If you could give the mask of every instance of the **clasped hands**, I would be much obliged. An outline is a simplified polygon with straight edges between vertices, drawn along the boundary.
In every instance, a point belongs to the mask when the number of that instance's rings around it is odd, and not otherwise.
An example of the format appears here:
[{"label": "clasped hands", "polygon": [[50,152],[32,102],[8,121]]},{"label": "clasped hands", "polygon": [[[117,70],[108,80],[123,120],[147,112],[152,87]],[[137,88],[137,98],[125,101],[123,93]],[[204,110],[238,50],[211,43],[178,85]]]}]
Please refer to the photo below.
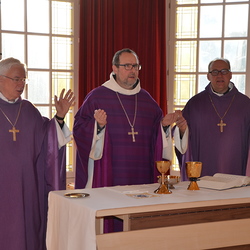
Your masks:
[{"label": "clasped hands", "polygon": [[184,134],[187,127],[187,123],[180,110],[176,110],[174,113],[170,113],[166,115],[165,116],[162,120],[162,126],[166,126],[171,125],[174,123],[176,123],[176,125],[179,129],[182,136]]}]

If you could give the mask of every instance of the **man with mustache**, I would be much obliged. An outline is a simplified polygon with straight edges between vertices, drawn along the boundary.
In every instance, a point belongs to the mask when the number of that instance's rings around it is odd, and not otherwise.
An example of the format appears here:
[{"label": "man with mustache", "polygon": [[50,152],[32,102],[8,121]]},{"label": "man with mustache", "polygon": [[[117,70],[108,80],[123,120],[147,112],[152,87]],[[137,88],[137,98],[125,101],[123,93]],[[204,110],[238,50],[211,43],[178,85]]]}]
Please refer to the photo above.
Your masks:
[{"label": "man with mustache", "polygon": [[77,148],[76,176],[75,187],[78,188],[141,184],[156,182],[157,171],[154,164],[155,161],[165,159],[172,160],[172,150],[171,126],[175,121],[178,127],[175,131],[175,144],[183,154],[186,149],[185,139],[188,133],[187,124],[180,111],[163,116],[162,111],[154,99],[150,96],[148,92],[141,88],[138,76],[141,68],[138,57],[135,52],[130,49],[123,49],[115,53],[112,63],[112,67],[113,71],[110,76],[110,80],[90,92],[86,97],[75,118],[73,133]]}]

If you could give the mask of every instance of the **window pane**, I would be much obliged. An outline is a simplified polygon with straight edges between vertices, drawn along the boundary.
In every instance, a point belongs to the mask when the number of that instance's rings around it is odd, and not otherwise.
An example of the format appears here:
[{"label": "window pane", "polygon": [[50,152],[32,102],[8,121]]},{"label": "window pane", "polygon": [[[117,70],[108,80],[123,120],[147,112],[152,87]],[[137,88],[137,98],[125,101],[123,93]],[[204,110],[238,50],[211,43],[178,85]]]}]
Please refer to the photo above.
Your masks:
[{"label": "window pane", "polygon": [[201,7],[200,16],[200,36],[201,38],[214,37],[221,37],[222,33],[222,6],[218,5],[220,6],[203,6]]},{"label": "window pane", "polygon": [[247,50],[246,45],[247,47],[247,41],[245,40],[227,40],[229,41],[225,41],[224,56],[226,58],[230,61],[231,65],[231,68],[235,71],[245,71],[246,69],[246,58]]},{"label": "window pane", "polygon": [[6,30],[20,31],[24,31],[24,0],[1,0],[0,5],[1,3],[1,29]]},{"label": "window pane", "polygon": [[226,0],[226,2],[248,2],[250,0]]},{"label": "window pane", "polygon": [[[52,32],[53,34],[57,34],[72,35],[72,13],[73,9],[72,8],[72,4],[68,2],[64,2],[54,1],[52,3]],[[30,0],[32,1],[34,0]]]},{"label": "window pane", "polygon": [[177,4],[191,4],[189,3],[194,4],[198,3],[198,0],[177,0]]},{"label": "window pane", "polygon": [[20,60],[20,61],[24,62],[24,35],[2,33],[2,56],[3,58],[10,57],[14,57]]},{"label": "window pane", "polygon": [[222,0],[202,0],[199,2],[204,3],[220,3],[224,1]]},{"label": "window pane", "polygon": [[31,68],[37,68],[48,69],[49,67],[49,37],[47,36],[37,36],[29,35],[28,38],[28,67]]},{"label": "window pane", "polygon": [[200,41],[199,52],[199,72],[207,72],[208,70],[208,66],[209,62],[216,58],[221,57],[221,41]]},{"label": "window pane", "polygon": [[225,19],[225,37],[240,37],[247,36],[248,24],[248,5],[244,4],[241,5],[232,5],[226,6]]},{"label": "window pane", "polygon": [[195,82],[196,78],[195,75],[175,75],[174,88],[174,105],[185,105],[188,100],[195,94]]},{"label": "window pane", "polygon": [[52,68],[55,69],[68,69],[68,70],[72,69],[72,40],[71,38],[53,37],[52,40]]},{"label": "window pane", "polygon": [[204,90],[205,90],[205,88],[208,84],[209,82],[207,78],[207,75],[199,75],[198,78],[199,79],[198,82],[198,93]]},{"label": "window pane", "polygon": [[47,0],[42,0],[36,1],[32,0],[28,0],[27,11],[27,24],[28,32],[44,33],[48,33],[49,31],[49,1]]},{"label": "window pane", "polygon": [[177,21],[177,26],[176,37],[179,38],[196,38],[197,36],[197,21],[198,9],[199,8],[195,7],[186,8],[188,7],[184,8],[177,8],[177,18],[176,23]]},{"label": "window pane", "polygon": [[41,72],[33,71],[29,71],[28,74],[29,83],[28,84],[28,98],[32,103],[37,104],[49,104],[50,97],[49,78],[49,73],[47,72]]},{"label": "window pane", "polygon": [[40,111],[41,115],[45,117],[50,117],[49,108],[50,107],[45,107],[37,106],[36,108]]},{"label": "window pane", "polygon": [[232,81],[240,92],[244,94],[245,94],[246,77],[246,75],[238,75],[237,73],[237,75],[233,73],[232,76]]},{"label": "window pane", "polygon": [[175,70],[178,72],[195,72],[196,70],[196,52],[197,42],[195,41],[177,41],[176,46],[176,59]]},{"label": "window pane", "polygon": [[65,88],[66,90],[71,89],[73,89],[73,84],[72,75],[71,73],[63,72],[53,72],[52,75],[52,96],[54,99],[54,95],[60,96],[59,95],[61,91],[61,90]]}]

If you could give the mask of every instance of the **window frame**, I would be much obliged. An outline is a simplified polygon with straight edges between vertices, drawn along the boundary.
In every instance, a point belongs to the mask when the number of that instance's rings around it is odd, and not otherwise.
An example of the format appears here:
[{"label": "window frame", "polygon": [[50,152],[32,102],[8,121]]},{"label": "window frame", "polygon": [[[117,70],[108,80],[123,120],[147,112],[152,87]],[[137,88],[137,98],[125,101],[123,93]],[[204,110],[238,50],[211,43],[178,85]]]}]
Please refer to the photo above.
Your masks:
[{"label": "window frame", "polygon": [[[178,5],[176,0],[167,0],[166,9],[166,27],[167,52],[167,92],[168,108],[168,112],[172,112],[177,109],[183,109],[185,105],[175,105],[174,102],[175,91],[174,87],[175,77],[175,60],[176,56],[175,51],[175,42],[180,39],[176,39],[176,9]],[[248,25],[248,34],[246,38],[247,42],[246,67],[245,74],[246,78],[245,83],[245,94],[250,97],[250,84],[247,84],[249,80],[250,76],[250,25]],[[196,76],[195,87],[195,94],[199,93],[198,92],[198,85],[199,75],[203,74],[206,75],[206,72],[198,72],[198,63],[196,63],[196,72],[191,72]],[[250,1],[234,2],[227,2],[223,1],[223,3],[217,3],[224,6],[227,4],[235,4],[244,2],[244,4],[248,4],[248,21],[250,18]],[[197,41],[197,48],[196,61],[199,62],[199,41],[210,40],[212,38],[202,39],[198,37],[193,40]],[[199,3],[195,4],[198,8],[198,28],[200,23],[199,17],[200,15],[199,10],[200,6],[211,5],[211,4],[201,4],[199,0],[196,1]],[[237,72],[232,70],[233,76],[243,72]],[[187,7],[192,6],[192,4],[185,4],[181,5]],[[223,42],[228,39],[223,38],[219,39]],[[191,38],[186,40],[192,40]],[[186,74],[190,74],[187,71]],[[212,5],[217,5],[215,3]],[[232,79],[233,83],[235,81]],[[209,81],[206,82],[209,83]]]}]

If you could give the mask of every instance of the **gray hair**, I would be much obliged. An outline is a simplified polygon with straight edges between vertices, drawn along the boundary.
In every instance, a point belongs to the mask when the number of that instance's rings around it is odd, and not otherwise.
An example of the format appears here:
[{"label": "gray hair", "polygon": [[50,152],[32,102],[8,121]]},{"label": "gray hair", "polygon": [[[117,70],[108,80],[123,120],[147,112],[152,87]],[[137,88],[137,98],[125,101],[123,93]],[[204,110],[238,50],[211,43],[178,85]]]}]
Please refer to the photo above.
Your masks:
[{"label": "gray hair", "polygon": [[120,63],[120,55],[123,53],[130,53],[134,54],[134,55],[136,58],[139,64],[139,59],[136,53],[132,50],[128,48],[124,48],[124,49],[118,51],[114,54],[112,62],[112,65],[119,65]]},{"label": "gray hair", "polygon": [[208,68],[208,72],[210,72],[210,68],[212,64],[216,61],[221,61],[219,60],[223,61],[228,64],[229,70],[231,70],[231,68],[229,60],[224,58],[217,58],[213,60],[209,63]]},{"label": "gray hair", "polygon": [[27,70],[26,65],[19,60],[15,58],[11,57],[10,57],[8,58],[7,58],[0,60],[0,74],[5,74],[12,66],[17,65],[23,66],[26,72],[27,72]]}]

